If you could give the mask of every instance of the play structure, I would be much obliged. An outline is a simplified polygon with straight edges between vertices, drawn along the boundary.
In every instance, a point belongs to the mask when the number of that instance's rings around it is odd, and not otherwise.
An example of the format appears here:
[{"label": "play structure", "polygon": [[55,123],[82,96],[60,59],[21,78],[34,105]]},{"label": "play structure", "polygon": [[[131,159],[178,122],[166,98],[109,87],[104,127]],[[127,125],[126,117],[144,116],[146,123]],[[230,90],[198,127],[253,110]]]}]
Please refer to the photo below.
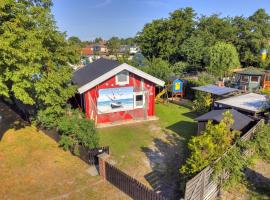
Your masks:
[{"label": "play structure", "polygon": [[[156,96],[155,101],[163,102],[164,103],[168,101],[169,97],[170,96],[172,100],[175,98],[183,98],[184,94],[184,84],[182,80],[178,79],[174,79],[173,81],[168,83],[168,84],[164,86],[163,90],[159,92]],[[164,98],[161,98],[162,97]]]}]

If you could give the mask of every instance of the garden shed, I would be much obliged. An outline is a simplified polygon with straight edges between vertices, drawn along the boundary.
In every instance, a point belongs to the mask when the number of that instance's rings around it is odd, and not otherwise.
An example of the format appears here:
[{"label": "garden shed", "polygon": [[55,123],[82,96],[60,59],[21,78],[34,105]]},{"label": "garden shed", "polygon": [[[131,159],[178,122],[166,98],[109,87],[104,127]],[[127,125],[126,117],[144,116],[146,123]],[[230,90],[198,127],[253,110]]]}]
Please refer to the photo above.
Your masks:
[{"label": "garden shed", "polygon": [[255,120],[250,117],[241,113],[234,109],[222,109],[220,110],[213,110],[203,115],[202,115],[195,119],[195,121],[198,121],[198,134],[205,130],[206,125],[209,120],[213,122],[214,123],[218,123],[223,119],[223,115],[226,111],[230,110],[234,120],[234,123],[231,128],[233,130],[237,130],[243,132],[244,132],[250,128],[250,124]]},{"label": "garden shed", "polygon": [[78,85],[79,100],[81,107],[85,112],[87,117],[94,120],[95,122],[99,124],[120,122],[126,120],[145,120],[155,116],[155,89],[156,85],[160,86],[164,86],[165,82],[125,63],[121,64],[116,61],[101,58],[83,68],[80,69],[74,72],[72,79],[74,84]]},{"label": "garden shed", "polygon": [[255,116],[259,114],[262,114],[268,110],[269,110],[269,100],[267,96],[254,93],[249,93],[247,94],[241,95],[228,98],[221,100],[215,101],[214,105],[215,109],[233,108],[241,112]]},{"label": "garden shed", "polygon": [[240,89],[245,90],[253,91],[261,88],[262,85],[265,77],[265,72],[264,70],[252,67],[249,67],[245,69],[237,72],[236,73],[236,81],[235,86]]}]

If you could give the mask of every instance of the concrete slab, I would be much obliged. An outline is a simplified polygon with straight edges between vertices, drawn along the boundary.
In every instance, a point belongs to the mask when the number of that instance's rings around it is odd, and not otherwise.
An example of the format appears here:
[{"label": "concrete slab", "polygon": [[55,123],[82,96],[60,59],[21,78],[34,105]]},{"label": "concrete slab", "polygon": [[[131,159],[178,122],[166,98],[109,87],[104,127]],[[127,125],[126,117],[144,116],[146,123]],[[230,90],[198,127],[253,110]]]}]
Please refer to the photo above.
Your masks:
[{"label": "concrete slab", "polygon": [[98,176],[99,175],[98,170],[97,171],[98,166],[93,165],[89,167],[86,171],[88,173],[92,176]]},{"label": "concrete slab", "polygon": [[111,123],[99,124],[98,123],[97,128],[105,128],[117,126],[129,124],[141,123],[146,122],[159,120],[159,118],[155,116],[151,117],[146,118],[148,119],[134,120],[125,120],[117,122]]}]

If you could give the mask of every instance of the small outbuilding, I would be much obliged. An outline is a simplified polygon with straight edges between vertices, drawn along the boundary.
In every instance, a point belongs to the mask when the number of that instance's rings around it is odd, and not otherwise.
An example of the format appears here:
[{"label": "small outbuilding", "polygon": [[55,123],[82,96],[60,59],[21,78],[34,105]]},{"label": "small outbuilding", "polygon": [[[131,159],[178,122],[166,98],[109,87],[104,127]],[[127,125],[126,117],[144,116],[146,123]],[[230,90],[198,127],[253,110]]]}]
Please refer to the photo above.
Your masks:
[{"label": "small outbuilding", "polygon": [[254,91],[259,89],[262,87],[265,76],[265,71],[261,69],[252,67],[249,67],[245,69],[237,72],[236,73],[236,88],[238,88],[244,90]]},{"label": "small outbuilding", "polygon": [[262,95],[254,93],[249,93],[247,94],[241,95],[228,98],[216,101],[215,101],[214,105],[214,109],[224,109],[231,108],[237,110],[241,112],[255,116],[262,114],[268,110],[269,110],[269,99],[266,95]]},{"label": "small outbuilding", "polygon": [[92,63],[74,72],[72,79],[73,83],[78,86],[77,102],[79,102],[87,117],[94,120],[97,124],[112,123],[128,120],[145,120],[155,116],[155,89],[156,85],[160,86],[164,86],[165,82],[125,63],[121,64],[116,61],[100,58]]},{"label": "small outbuilding", "polygon": [[[219,123],[223,118],[224,111],[225,112],[229,110],[227,109],[223,109],[219,110],[213,110],[195,119],[195,121],[198,121],[198,134],[205,130],[207,122],[209,121],[211,121],[214,123]],[[250,117],[239,112],[233,109],[230,109],[231,114],[233,115],[234,123],[231,128],[233,130],[237,130],[242,132],[246,132],[250,127],[251,124],[254,120]]]}]

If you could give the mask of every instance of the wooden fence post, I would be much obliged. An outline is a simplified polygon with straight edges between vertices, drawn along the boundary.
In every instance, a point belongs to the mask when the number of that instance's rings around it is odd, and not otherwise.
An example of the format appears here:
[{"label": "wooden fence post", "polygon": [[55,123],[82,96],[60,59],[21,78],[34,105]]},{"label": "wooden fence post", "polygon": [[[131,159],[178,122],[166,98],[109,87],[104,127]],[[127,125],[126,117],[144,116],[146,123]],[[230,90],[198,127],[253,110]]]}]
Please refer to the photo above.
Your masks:
[{"label": "wooden fence post", "polygon": [[109,157],[109,154],[105,153],[101,153],[103,154],[98,155],[99,167],[99,172],[100,176],[102,176],[105,181],[106,179],[106,171],[105,164],[106,166],[106,161]]}]

